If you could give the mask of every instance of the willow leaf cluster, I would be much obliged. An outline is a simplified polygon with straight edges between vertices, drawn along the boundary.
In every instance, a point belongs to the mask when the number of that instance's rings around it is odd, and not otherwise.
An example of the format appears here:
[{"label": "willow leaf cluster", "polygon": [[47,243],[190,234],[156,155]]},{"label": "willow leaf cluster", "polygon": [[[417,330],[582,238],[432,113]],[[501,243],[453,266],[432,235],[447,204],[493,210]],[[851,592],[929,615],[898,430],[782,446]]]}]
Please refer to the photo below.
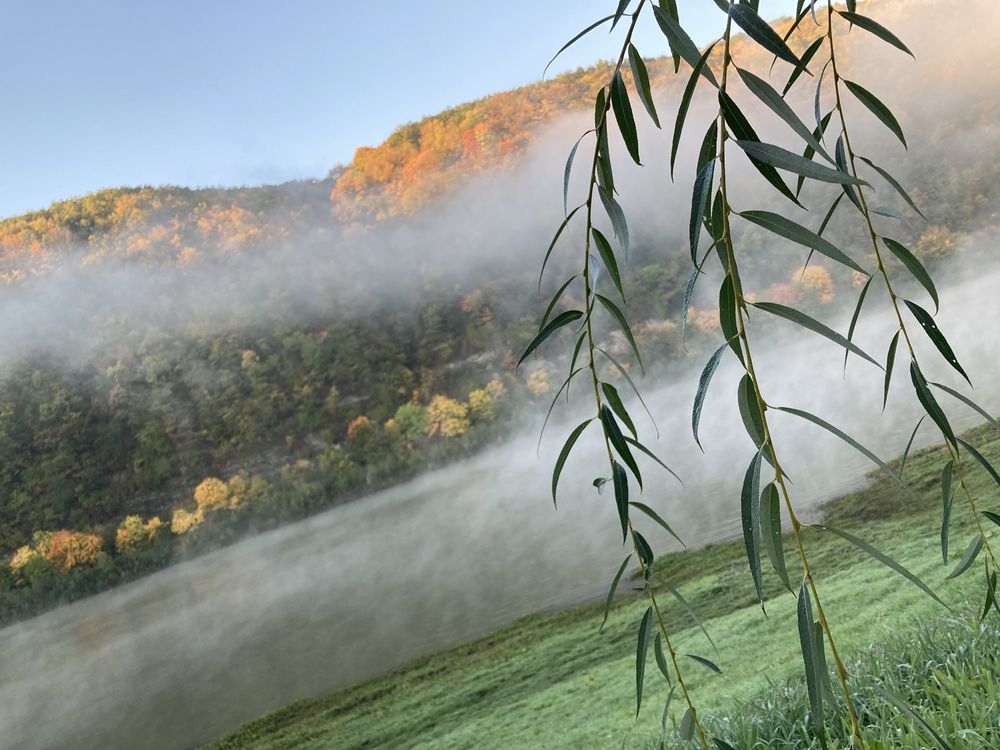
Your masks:
[{"label": "willow leaf cluster", "polygon": [[[891,256],[929,297],[936,313],[940,299],[933,280],[916,255],[882,225],[905,220],[899,212],[872,202],[885,194],[897,196],[922,219],[919,208],[896,177],[854,148],[848,126],[856,127],[843,103],[848,97],[907,148],[905,133],[890,108],[864,84],[843,77],[837,60],[838,30],[869,34],[905,54],[913,54],[898,36],[849,2],[842,8],[798,0],[793,21],[783,36],[761,18],[757,2],[713,0],[722,14],[720,37],[700,51],[682,25],[675,1],[620,0],[614,13],[594,23],[563,46],[560,53],[591,30],[627,22],[627,32],[610,77],[595,95],[594,124],[572,147],[562,182],[565,216],[545,254],[538,284],[563,233],[579,231],[580,269],[562,283],[547,305],[537,334],[523,353],[522,361],[561,329],[571,329],[574,343],[568,371],[545,420],[576,377],[591,381],[595,413],[571,431],[557,458],[552,477],[553,503],[567,458],[590,426],[596,426],[607,455],[606,473],[592,482],[599,491],[610,482],[623,540],[631,548],[614,577],[606,602],[604,621],[617,588],[633,558],[649,605],[637,626],[636,709],[641,707],[646,658],[651,639],[657,664],[667,682],[664,724],[677,689],[686,704],[679,726],[682,739],[695,739],[704,747],[730,747],[723,738],[707,736],[689,692],[652,584],[658,582],[688,609],[683,597],[656,572],[656,555],[633,521],[641,517],[677,534],[656,510],[634,499],[634,487],[643,488],[639,454],[670,470],[640,439],[636,425],[615,385],[601,379],[598,362],[610,362],[645,407],[626,366],[594,341],[597,315],[621,331],[640,370],[644,367],[629,323],[621,267],[629,257],[629,232],[625,213],[617,199],[610,141],[619,137],[633,163],[642,166],[633,97],[639,101],[655,127],[661,128],[645,65],[631,38],[643,12],[663,31],[676,73],[688,76],[674,120],[670,154],[671,179],[694,95],[707,87],[718,103],[701,139],[693,175],[688,230],[692,270],[684,295],[682,319],[708,264],[718,264],[724,276],[718,290],[719,323],[724,339],[702,370],[692,410],[692,435],[700,447],[700,416],[716,370],[728,355],[744,370],[736,392],[739,419],[755,446],[741,483],[739,503],[742,534],[750,575],[762,611],[765,606],[762,583],[765,558],[790,592],[797,593],[797,627],[808,693],[812,732],[826,746],[825,714],[837,709],[828,657],[850,721],[853,746],[865,748],[864,731],[849,672],[827,617],[769,414],[775,410],[800,418],[844,441],[902,484],[906,458],[925,417],[938,428],[950,455],[942,470],[941,556],[947,564],[949,522],[956,493],[960,492],[978,530],[949,579],[965,573],[985,549],[985,594],[982,617],[998,605],[996,590],[997,567],[985,522],[1000,525],[1000,514],[980,509],[966,482],[963,455],[969,455],[1000,485],[1000,475],[976,449],[956,436],[934,393],[946,393],[996,424],[987,412],[963,393],[925,378],[911,339],[918,327],[950,366],[970,380],[932,314],[916,301],[899,296],[884,259]],[[769,403],[764,396],[767,373],[756,369],[752,344],[762,332],[752,323],[768,317],[799,327],[844,349],[844,368],[851,354],[884,372],[883,403],[887,401],[900,339],[906,345],[912,389],[925,414],[913,430],[897,472],[855,438],[825,419],[800,408]],[[846,336],[800,309],[745,295],[734,229],[749,226],[808,250],[846,268],[864,280]],[[883,287],[899,322],[883,362],[860,348],[853,339],[864,305],[877,285]],[[746,158],[760,179],[787,201],[794,218],[774,211],[734,207],[740,200],[730,174],[733,158]],[[801,152],[761,140],[731,84],[738,79],[754,104],[772,112],[801,144]],[[822,523],[814,527],[839,537],[897,573],[942,604],[937,594],[916,575],[857,536]],[[860,260],[825,236],[834,216],[861,223],[872,254]],[[769,82],[734,60],[733,34],[741,32],[775,58]],[[573,164],[585,139],[592,148],[585,202],[569,209],[568,196]],[[790,92],[805,85],[815,86],[813,122],[806,123],[787,101]],[[812,23],[820,33],[802,53],[793,52],[788,40],[803,23]],[[806,185],[826,186],[817,195],[836,194],[828,206],[806,206]],[[887,692],[885,701],[923,725],[914,709]],[[781,529],[791,528],[796,564],[786,557]],[[599,212],[605,213],[614,242],[594,224]],[[555,313],[571,293],[583,306]],[[717,672],[720,668],[706,658],[690,654],[692,661]],[[928,741],[948,747],[929,727]],[[813,215],[823,215],[817,229],[809,229]]]}]

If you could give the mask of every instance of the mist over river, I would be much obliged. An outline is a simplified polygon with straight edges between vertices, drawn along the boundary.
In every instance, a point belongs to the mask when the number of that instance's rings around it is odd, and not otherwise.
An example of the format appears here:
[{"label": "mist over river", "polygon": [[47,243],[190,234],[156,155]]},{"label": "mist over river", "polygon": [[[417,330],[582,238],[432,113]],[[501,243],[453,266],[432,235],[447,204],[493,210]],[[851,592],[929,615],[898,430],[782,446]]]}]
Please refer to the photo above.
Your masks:
[{"label": "mist over river", "polygon": [[[164,750],[194,747],[295,699],[340,688],[504,625],[527,613],[562,607],[603,594],[623,555],[613,500],[589,487],[596,471],[604,471],[595,432],[585,434],[566,468],[557,512],[547,494],[554,455],[574,421],[553,425],[536,458],[537,424],[503,445],[400,486],[232,546],[0,631],[0,748],[109,748]],[[726,362],[716,375],[703,414],[702,455],[690,439],[690,411],[698,370],[676,383],[645,382],[650,408],[659,421],[659,441],[638,406],[633,412],[642,434],[685,480],[683,487],[647,462],[644,501],[659,509],[691,546],[738,534],[738,485],[754,450],[737,421],[735,400],[736,370]],[[852,357],[844,381],[841,349],[814,336],[765,352],[763,336],[758,361],[768,402],[805,408],[833,422],[887,459],[900,452],[919,414],[901,358],[887,415],[881,415],[881,370]],[[1000,411],[1000,383],[995,376],[1000,301],[996,275],[955,283],[943,290],[940,324],[977,387],[974,395],[985,408]],[[804,509],[861,480],[872,466],[841,443],[809,423],[771,412],[797,504]],[[880,360],[892,331],[889,316],[872,316],[859,331],[858,343]],[[921,349],[928,377],[959,388],[960,381],[934,351]],[[940,395],[957,428],[974,424],[977,416],[947,396]],[[660,551],[677,545],[651,528],[649,541]],[[591,409],[579,388],[569,409]],[[917,442],[931,442],[935,431],[925,425]]]}]

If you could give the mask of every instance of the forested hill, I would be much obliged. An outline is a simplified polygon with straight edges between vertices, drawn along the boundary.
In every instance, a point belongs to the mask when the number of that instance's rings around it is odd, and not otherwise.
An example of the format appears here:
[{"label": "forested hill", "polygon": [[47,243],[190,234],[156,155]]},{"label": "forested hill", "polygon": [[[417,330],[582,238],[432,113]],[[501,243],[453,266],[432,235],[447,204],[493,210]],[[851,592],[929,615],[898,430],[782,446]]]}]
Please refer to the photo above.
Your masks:
[{"label": "forested hill", "polygon": [[[593,92],[609,72],[605,64],[463,105],[398,129],[383,145],[359,149],[351,164],[333,169],[326,179],[235,189],[144,187],[105,190],[0,222],[0,549],[0,619],[23,615],[61,598],[79,595],[163,564],[178,552],[195,551],[354,498],[470,452],[511,430],[518,410],[544,411],[557,387],[561,363],[535,359],[517,371],[515,354],[537,326],[537,260],[562,211],[557,190],[526,181],[545,126],[569,115],[585,130]],[[903,175],[930,221],[909,223],[898,236],[930,265],[952,253],[997,210],[1000,179],[998,105],[988,80],[977,88],[948,89],[927,80],[908,84],[912,90],[937,85],[933,112],[912,96],[893,102],[910,135],[911,166]],[[623,271],[636,336],[652,369],[676,367],[684,357],[678,318],[688,267],[683,226],[667,227],[659,203],[643,209],[625,201],[635,220],[631,261]],[[788,274],[765,279],[760,294],[825,315],[855,300],[854,279],[815,260],[803,275],[800,256],[783,250]],[[664,122],[670,121],[686,75],[675,76],[669,57],[648,61]],[[688,323],[688,350],[713,347],[719,333],[714,302],[695,300]],[[734,55],[765,73],[772,62],[738,41]],[[741,249],[771,252],[759,232],[740,237]],[[611,330],[600,330],[604,346],[625,356],[627,350]],[[483,185],[492,180],[500,186],[480,218]],[[668,176],[645,169],[653,195],[663,189]],[[814,28],[807,22],[791,44],[804,49]],[[506,221],[496,198],[516,205],[517,221]],[[897,0],[869,0],[868,7],[902,10]],[[559,172],[571,142],[562,142],[553,172]],[[543,193],[556,211],[542,213]],[[525,222],[524,207],[539,214]]]}]

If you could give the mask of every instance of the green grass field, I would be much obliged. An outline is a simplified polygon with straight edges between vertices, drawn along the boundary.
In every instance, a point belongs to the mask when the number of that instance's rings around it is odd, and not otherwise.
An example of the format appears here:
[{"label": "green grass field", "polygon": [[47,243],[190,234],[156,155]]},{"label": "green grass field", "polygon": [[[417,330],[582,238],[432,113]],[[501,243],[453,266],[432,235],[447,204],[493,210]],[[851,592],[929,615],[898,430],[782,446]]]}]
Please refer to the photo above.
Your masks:
[{"label": "green grass field", "polygon": [[[654,748],[660,746],[662,709],[667,687],[650,653],[642,713],[635,719],[635,636],[647,600],[628,591],[617,598],[604,631],[599,633],[603,601],[554,614],[529,616],[485,638],[418,661],[385,676],[324,697],[299,702],[252,722],[211,747],[218,749],[251,748],[262,750],[377,748]],[[904,474],[911,495],[889,478],[875,476],[868,488],[839,498],[826,507],[825,522],[865,539],[921,577],[954,609],[950,612],[903,578],[837,537],[812,528],[805,533],[807,550],[839,649],[860,672],[885,672],[901,652],[920,664],[943,663],[939,675],[915,673],[912,685],[896,673],[899,689],[912,688],[910,700],[923,701],[955,748],[997,746],[976,737],[1000,738],[997,719],[977,733],[959,723],[980,715],[1000,717],[995,676],[999,667],[994,629],[991,669],[974,660],[952,665],[948,653],[933,651],[960,641],[963,652],[982,658],[969,602],[981,603],[985,581],[978,565],[957,580],[944,581],[974,531],[970,511],[955,498],[949,567],[942,566],[939,537],[943,451],[929,450],[911,457]],[[767,618],[756,604],[742,542],[729,542],[665,556],[657,562],[657,572],[678,588],[702,620],[719,649],[717,654],[681,606],[665,591],[659,596],[678,651],[710,657],[725,673],[720,676],[685,658],[681,664],[702,718],[742,747],[805,747],[802,666],[795,620],[795,600],[764,561]],[[929,747],[910,720],[883,706],[865,713],[874,747]],[[987,474],[966,461],[970,487],[984,508],[1000,511],[1000,490]],[[992,461],[1000,460],[1000,439],[995,431],[979,428],[966,437]],[[948,681],[968,683],[967,672],[979,674],[960,706],[946,695]],[[667,725],[667,746],[674,746],[674,728],[684,710],[675,699]],[[790,539],[785,539],[790,575],[798,568]]]}]

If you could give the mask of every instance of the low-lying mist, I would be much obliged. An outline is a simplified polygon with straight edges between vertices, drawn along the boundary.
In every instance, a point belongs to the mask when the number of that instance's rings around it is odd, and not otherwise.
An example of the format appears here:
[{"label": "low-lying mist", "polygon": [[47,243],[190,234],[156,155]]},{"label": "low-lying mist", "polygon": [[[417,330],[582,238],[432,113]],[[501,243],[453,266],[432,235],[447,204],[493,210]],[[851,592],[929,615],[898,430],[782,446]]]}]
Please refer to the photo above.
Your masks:
[{"label": "low-lying mist", "polygon": [[[601,463],[597,441],[583,440],[567,465],[556,511],[547,494],[550,467],[569,423],[556,424],[535,457],[536,425],[496,448],[393,489],[266,534],[0,631],[0,723],[10,747],[186,748],[211,739],[264,712],[295,699],[339,688],[500,626],[530,612],[558,608],[602,595],[623,555],[613,498],[590,487],[594,466]],[[738,486],[754,448],[735,419],[735,368],[722,366],[712,386],[702,421],[703,456],[689,439],[690,409],[697,372],[670,383],[645,383],[649,405],[659,419],[661,438],[650,443],[685,479],[683,487],[647,462],[645,500],[662,513],[690,545],[738,535]],[[841,350],[825,341],[809,338],[759,353],[769,401],[816,410],[888,459],[900,451],[919,413],[906,382],[896,382],[886,415],[881,415],[881,371],[853,357],[843,383]],[[795,503],[813,517],[817,502],[842,489],[858,485],[872,466],[842,443],[803,421],[776,418],[777,443],[792,479]],[[990,372],[996,355],[967,322],[1000,322],[1000,299],[993,293],[1000,276],[997,272],[952,284],[942,291],[942,325],[971,374]],[[858,343],[885,340],[893,321],[884,314],[870,317]],[[984,377],[975,394],[985,408],[1000,411],[1000,384]],[[656,527],[648,529],[651,542],[661,551],[677,545]],[[965,408],[951,410],[956,429],[979,420]],[[920,444],[935,439],[929,427],[917,437]],[[941,366],[930,376],[955,381]]]},{"label": "low-lying mist", "polygon": [[[592,488],[595,466],[603,466],[594,435],[585,434],[564,470],[558,511],[548,495],[551,466],[575,415],[593,412],[581,389],[560,412],[535,456],[539,418],[495,448],[370,497],[262,535],[0,631],[0,746],[24,748],[78,747],[171,749],[194,747],[291,700],[337,689],[540,610],[559,608],[602,595],[623,554],[613,498]],[[230,262],[184,270],[152,269],[114,262],[57,271],[3,294],[0,304],[0,365],[31,353],[50,352],[67,362],[106,358],[148,335],[186,336],[194,319],[226,330],[265,325],[280,313],[304,321],[327,314],[331,294],[349,314],[407,305],[439,290],[519,269],[534,276],[542,249],[562,217],[562,170],[567,149],[590,115],[582,114],[554,122],[516,171],[474,181],[445,202],[409,220],[371,229],[309,234]],[[996,141],[996,126],[985,121],[971,130],[932,130],[942,104],[959,118],[1000,91],[989,45],[976,41],[983,28],[997,28],[999,7],[983,0],[962,4],[882,2],[887,22],[914,49],[918,61],[879,55],[856,74],[906,116],[913,154],[962,165],[996,157],[976,145]],[[739,532],[738,486],[754,450],[735,409],[738,369],[726,361],[715,376],[702,416],[702,454],[690,436],[690,415],[700,360],[669,381],[638,380],[659,428],[659,440],[639,407],[633,410],[645,442],[683,477],[683,487],[647,461],[645,497],[692,546]],[[779,323],[752,341],[768,403],[804,408],[836,424],[887,460],[901,451],[920,413],[903,367],[898,367],[887,410],[882,414],[882,371],[854,356],[843,371],[842,349]],[[976,386],[974,398],[993,414],[1000,410],[994,329],[1000,322],[1000,270],[993,259],[1000,231],[990,217],[999,208],[986,202],[969,211],[980,231],[968,234],[949,266],[939,269],[942,308],[938,321]],[[692,154],[682,155],[677,186],[668,183],[663,134],[643,133],[645,168],[633,171],[619,158],[622,199],[637,236],[671,254],[684,242]],[[817,514],[819,501],[863,481],[869,463],[831,435],[791,416],[774,414],[775,441],[790,475],[796,506]],[[855,340],[881,360],[895,324],[875,284]],[[928,345],[920,347],[928,378],[962,389],[959,378]],[[956,430],[980,421],[970,410],[942,395]],[[895,160],[874,124],[861,136],[887,164]],[[699,141],[707,111],[698,105],[689,116],[688,143]],[[659,552],[677,544],[654,527],[647,536]],[[789,273],[805,258],[785,245],[766,252],[787,254]],[[707,306],[721,279],[716,271],[701,287]],[[847,329],[848,309],[825,317],[835,329]],[[742,201],[758,199],[747,172]],[[934,441],[934,429],[925,423],[916,443]],[[527,314],[542,309],[537,300],[517,300]],[[559,247],[571,264],[577,254],[569,241]],[[866,250],[857,244],[844,247],[861,260]]]}]

